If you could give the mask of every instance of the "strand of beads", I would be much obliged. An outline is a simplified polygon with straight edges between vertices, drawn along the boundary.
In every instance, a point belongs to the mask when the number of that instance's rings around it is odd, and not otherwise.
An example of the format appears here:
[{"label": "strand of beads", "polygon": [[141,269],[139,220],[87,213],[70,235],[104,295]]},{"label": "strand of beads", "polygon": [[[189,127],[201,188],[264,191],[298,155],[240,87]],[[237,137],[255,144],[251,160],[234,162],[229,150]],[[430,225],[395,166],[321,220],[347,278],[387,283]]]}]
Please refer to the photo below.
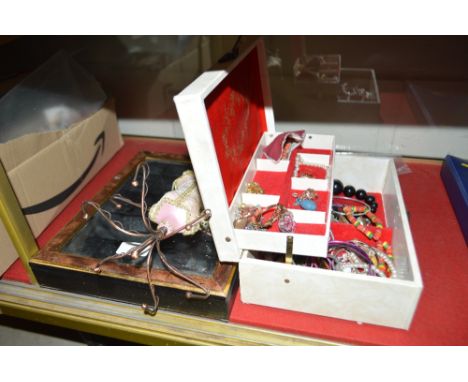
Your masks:
[{"label": "strand of beads", "polygon": [[339,195],[342,193],[347,197],[351,198],[352,197],[356,197],[357,200],[363,201],[369,205],[371,209],[371,212],[375,213],[378,208],[378,204],[374,196],[368,194],[364,189],[360,189],[356,190],[353,186],[349,185],[345,186],[343,184],[340,180],[336,179],[334,180],[333,193],[335,195]]},{"label": "strand of beads", "polygon": [[[343,196],[334,196],[332,206],[332,213],[334,221],[345,223],[349,223],[345,216],[345,213],[342,211],[345,206],[349,205],[349,202],[352,202],[351,206],[357,203],[366,208],[366,211],[372,208],[363,201]],[[353,215],[358,218],[358,219],[363,225],[367,225],[371,223],[369,219],[365,220],[362,218],[365,217],[365,213],[354,213]]]},{"label": "strand of beads", "polygon": [[333,241],[335,240],[329,242],[328,255],[328,259],[332,260],[331,269],[339,271],[371,275],[375,275],[381,277],[386,277],[385,273],[376,268],[368,254],[367,249],[357,245],[349,240],[349,242],[343,241]]},{"label": "strand of beads", "polygon": [[[328,252],[326,258],[310,257],[306,263],[310,267],[326,269],[358,274],[363,274],[385,278],[387,277],[396,278],[397,273],[392,261],[386,254],[366,243],[356,240],[349,241],[331,240],[328,244]],[[382,270],[377,267],[380,256],[387,265],[388,270]]]},{"label": "strand of beads", "polygon": [[369,258],[373,261],[374,265],[379,261],[378,259],[374,260],[376,257],[382,259],[388,267],[389,272],[389,277],[393,278],[397,278],[397,272],[393,262],[391,258],[387,254],[380,250],[371,246],[366,243],[356,240],[352,240],[351,242],[362,249],[368,254]]},{"label": "strand of beads", "polygon": [[[394,260],[393,259],[392,249],[390,245],[387,241],[382,242],[380,239],[382,234],[383,224],[377,217],[375,214],[364,207],[356,206],[346,206],[342,208],[348,221],[359,231],[365,235],[368,239],[376,241],[377,248],[383,252],[388,256],[390,260]],[[361,222],[354,217],[354,213],[364,213],[376,227],[375,232],[373,232],[365,226],[361,224]],[[380,256],[379,259],[378,268],[383,271],[387,271],[387,267],[385,262]]]},{"label": "strand of beads", "polygon": [[[301,155],[297,155],[294,166],[293,177],[309,177],[313,178],[317,176],[312,174],[311,170],[315,168],[321,169],[325,171],[324,177],[325,179],[329,178],[330,168],[328,165],[310,162],[306,162]],[[301,166],[303,168],[301,171]]]}]

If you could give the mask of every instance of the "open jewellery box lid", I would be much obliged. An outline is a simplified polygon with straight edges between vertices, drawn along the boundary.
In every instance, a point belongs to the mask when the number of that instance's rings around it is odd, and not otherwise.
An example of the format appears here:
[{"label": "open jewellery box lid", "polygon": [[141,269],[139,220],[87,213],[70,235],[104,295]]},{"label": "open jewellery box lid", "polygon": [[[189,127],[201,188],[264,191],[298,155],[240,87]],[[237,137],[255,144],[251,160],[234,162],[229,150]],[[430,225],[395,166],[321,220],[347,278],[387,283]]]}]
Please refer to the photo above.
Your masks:
[{"label": "open jewellery box lid", "polygon": [[264,133],[275,133],[274,119],[271,100],[263,41],[259,39],[249,45],[241,43],[238,56],[232,61],[218,65],[201,75],[178,95],[174,99],[197,180],[204,207],[211,210],[210,226],[220,261],[238,262],[243,249],[239,245],[233,225],[233,219],[231,206],[236,198],[248,167]]}]

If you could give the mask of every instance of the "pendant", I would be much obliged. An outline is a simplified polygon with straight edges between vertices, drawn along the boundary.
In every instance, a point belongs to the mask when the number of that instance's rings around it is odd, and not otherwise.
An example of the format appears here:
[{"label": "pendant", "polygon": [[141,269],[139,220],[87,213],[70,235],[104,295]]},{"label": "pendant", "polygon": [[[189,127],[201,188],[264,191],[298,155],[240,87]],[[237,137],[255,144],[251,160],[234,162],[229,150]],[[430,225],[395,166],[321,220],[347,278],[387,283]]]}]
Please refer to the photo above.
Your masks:
[{"label": "pendant", "polygon": [[295,204],[299,205],[303,209],[312,211],[316,210],[317,206],[315,202],[314,201],[309,199],[305,199],[297,198]]},{"label": "pendant", "polygon": [[292,233],[295,229],[296,223],[295,223],[293,214],[289,211],[285,210],[281,215],[278,222],[278,225],[280,232]]}]

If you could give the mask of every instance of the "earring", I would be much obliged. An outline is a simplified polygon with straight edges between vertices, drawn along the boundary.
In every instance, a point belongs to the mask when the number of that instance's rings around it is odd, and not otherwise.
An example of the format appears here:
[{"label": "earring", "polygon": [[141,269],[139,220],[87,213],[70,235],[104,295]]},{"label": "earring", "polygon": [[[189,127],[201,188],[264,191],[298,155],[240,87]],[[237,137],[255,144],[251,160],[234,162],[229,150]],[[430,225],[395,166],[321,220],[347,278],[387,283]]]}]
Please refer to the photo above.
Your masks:
[{"label": "earring", "polygon": [[299,205],[303,209],[312,211],[316,210],[317,206],[315,201],[314,200],[318,198],[317,194],[313,189],[309,188],[310,189],[305,190],[299,197],[297,193],[293,193],[293,197],[296,197],[295,205]]},{"label": "earring", "polygon": [[289,233],[294,232],[296,225],[293,214],[288,210],[285,208],[283,208],[280,214],[280,216],[278,222],[279,231]]}]

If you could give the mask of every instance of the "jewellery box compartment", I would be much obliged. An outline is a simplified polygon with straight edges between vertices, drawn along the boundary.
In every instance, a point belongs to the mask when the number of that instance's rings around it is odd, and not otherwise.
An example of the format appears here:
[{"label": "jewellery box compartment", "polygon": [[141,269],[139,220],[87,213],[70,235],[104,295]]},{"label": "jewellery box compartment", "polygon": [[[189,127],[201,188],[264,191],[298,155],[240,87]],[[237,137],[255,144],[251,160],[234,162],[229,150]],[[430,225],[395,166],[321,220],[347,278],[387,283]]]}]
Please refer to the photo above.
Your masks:
[{"label": "jewellery box compartment", "polygon": [[[381,194],[382,202],[380,208],[390,232],[385,233],[391,235],[397,278],[385,278],[310,267],[257,259],[250,251],[244,251],[239,266],[241,300],[245,303],[250,303],[368,323],[404,329],[408,329],[418,303],[423,286],[396,170],[392,159],[353,155],[340,155],[335,154],[334,176],[345,184],[350,184],[357,188],[362,188],[371,193]],[[340,232],[336,232],[335,239],[349,240],[345,231],[350,230],[358,238],[363,235],[349,224]],[[338,223],[331,223],[331,231],[339,231],[337,225],[345,225]]]},{"label": "jewellery box compartment", "polygon": [[[341,156],[337,159],[334,154],[335,137],[307,134],[302,147],[296,147],[288,161],[276,162],[262,158],[263,148],[277,137],[273,115],[263,43],[258,40],[249,46],[240,45],[238,57],[203,74],[174,98],[204,206],[211,211],[210,227],[220,262],[239,262],[240,293],[242,302],[408,329],[417,304],[422,284],[396,172],[393,162],[389,159],[380,158]],[[387,279],[371,276],[316,269],[298,265],[255,259],[252,254],[256,251],[283,254],[289,260],[292,255],[326,258],[331,224],[332,188],[334,178],[374,193],[381,193],[386,220],[391,229],[385,233],[392,234],[397,269],[401,274],[398,279]],[[274,232],[275,224],[267,231],[234,228],[237,208],[243,203],[271,206],[279,201],[290,209],[297,220],[296,232]],[[292,177],[298,152],[310,163],[327,166],[325,179]],[[319,193],[316,211],[300,210],[294,203],[299,193],[310,187]],[[248,194],[247,189],[252,180],[261,184],[264,194]],[[363,235],[356,230],[356,237]]]},{"label": "jewellery box compartment", "polygon": [[[240,248],[249,250],[266,251],[285,253],[287,248],[287,236],[293,237],[293,252],[300,255],[313,253],[317,256],[325,256],[329,236],[331,199],[334,140],[334,136],[307,134],[301,147],[295,149],[289,160],[281,160],[277,162],[263,157],[263,149],[275,139],[279,133],[265,133],[262,137],[229,208],[229,212],[234,226],[236,214],[241,204],[264,207],[270,206],[279,203],[287,208],[294,216],[295,227],[293,232],[280,232],[278,221],[274,222],[272,228],[265,230],[234,229],[235,237]],[[292,195],[299,195],[307,189],[315,189],[317,196],[315,210],[306,210],[296,204],[296,197]],[[300,163],[316,172],[314,177],[299,177],[296,169]],[[253,181],[257,182],[263,188],[264,194],[247,193],[248,184]]]}]

